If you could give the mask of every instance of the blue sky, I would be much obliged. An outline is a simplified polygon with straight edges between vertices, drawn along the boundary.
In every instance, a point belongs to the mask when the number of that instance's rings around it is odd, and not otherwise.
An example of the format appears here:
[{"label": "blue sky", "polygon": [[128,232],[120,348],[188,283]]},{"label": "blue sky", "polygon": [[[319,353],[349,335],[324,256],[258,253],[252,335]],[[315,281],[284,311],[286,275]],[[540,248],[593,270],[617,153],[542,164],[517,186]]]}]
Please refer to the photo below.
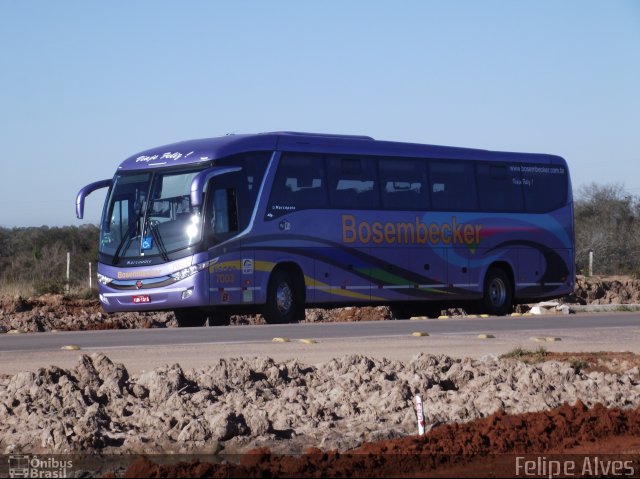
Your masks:
[{"label": "blue sky", "polygon": [[0,146],[2,153],[0,184],[0,227],[98,223],[104,192],[98,192],[88,198],[85,221],[75,220],[74,201],[78,189],[90,182],[112,176],[121,160],[143,149],[176,141],[238,133],[287,130],[364,134],[380,139],[504,150],[560,154],[568,160],[575,190],[586,183],[622,183],[632,194],[640,194],[640,1],[313,1],[61,1],[0,0]]}]

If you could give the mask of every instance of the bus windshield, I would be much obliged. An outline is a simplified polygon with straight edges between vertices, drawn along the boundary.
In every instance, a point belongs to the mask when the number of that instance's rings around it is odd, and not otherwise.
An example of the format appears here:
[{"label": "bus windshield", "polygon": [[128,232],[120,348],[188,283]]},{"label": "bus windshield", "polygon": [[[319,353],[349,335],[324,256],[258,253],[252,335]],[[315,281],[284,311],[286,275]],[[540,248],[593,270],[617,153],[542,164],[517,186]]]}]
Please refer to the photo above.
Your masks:
[{"label": "bus windshield", "polygon": [[200,170],[174,172],[149,172],[133,174],[119,174],[115,176],[112,189],[105,208],[102,223],[99,252],[113,257],[114,264],[120,258],[161,255],[167,261],[167,254],[193,245],[202,240],[202,231],[201,216],[190,203],[190,186],[193,179]]}]

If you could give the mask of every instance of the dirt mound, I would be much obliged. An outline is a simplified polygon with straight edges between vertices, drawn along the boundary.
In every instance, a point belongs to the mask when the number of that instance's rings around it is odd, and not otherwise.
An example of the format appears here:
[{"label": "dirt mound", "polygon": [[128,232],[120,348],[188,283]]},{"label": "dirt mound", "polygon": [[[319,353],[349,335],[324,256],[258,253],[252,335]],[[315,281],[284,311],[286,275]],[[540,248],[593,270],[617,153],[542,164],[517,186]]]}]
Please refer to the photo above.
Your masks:
[{"label": "dirt mound", "polygon": [[[37,298],[0,297],[0,333],[13,329],[28,332],[59,330],[130,329],[139,328],[174,327],[178,325],[173,312],[126,313],[108,314],[104,312],[97,300],[70,299],[62,295],[45,295]],[[640,281],[625,276],[607,277],[591,277],[577,276],[575,293],[561,299],[567,303],[590,304],[619,304],[640,303]],[[323,309],[319,308],[310,308],[306,310],[305,322],[338,322],[384,320],[395,319],[399,316],[405,318],[412,315],[386,306],[375,307],[350,307]],[[231,315],[231,324],[237,325],[254,324],[266,324],[261,314],[252,315]],[[435,306],[432,315],[465,316],[465,310],[458,307]],[[519,305],[515,311],[524,312],[530,310],[528,305]]]},{"label": "dirt mound", "polygon": [[[122,313],[108,314],[104,312],[97,300],[87,300],[71,299],[61,295],[45,295],[37,298],[7,297],[0,298],[0,332],[15,330],[26,332],[86,330],[123,329],[177,327],[177,322],[173,312],[160,312]],[[389,307],[385,306],[376,307],[350,307],[327,309],[311,308],[306,311],[306,322],[337,322],[382,320],[395,319]],[[261,314],[253,315],[231,315],[230,322],[235,325],[267,324]]]},{"label": "dirt mound", "polygon": [[54,295],[48,294],[37,298],[7,297],[0,299],[0,331],[17,330],[25,332],[38,332],[56,330],[83,330],[126,329],[177,326],[173,312],[126,313],[108,314],[103,311],[98,301],[94,300],[71,299],[62,295]]},{"label": "dirt mound", "polygon": [[603,277],[597,276],[587,277],[578,275],[576,278],[576,286],[573,294],[566,298],[567,302],[582,304],[636,304],[640,303],[640,280],[625,276]]},{"label": "dirt mound", "polygon": [[345,322],[372,321],[396,319],[389,306],[378,306],[376,307],[350,307],[327,309],[315,308],[306,310],[305,322]]},{"label": "dirt mound", "polygon": [[295,361],[277,362],[268,358],[221,359],[209,367],[184,371],[179,365],[165,366],[132,377],[122,364],[113,364],[104,354],[80,355],[78,366],[68,370],[52,367],[22,373],[0,380],[0,450],[6,454],[16,452],[76,452],[85,451],[157,453],[163,451],[186,453],[241,452],[251,448],[267,446],[277,452],[302,452],[311,445],[327,449],[350,450],[366,442],[404,437],[415,432],[414,395],[422,394],[429,422],[438,424],[471,421],[501,411],[510,414],[541,411],[579,400],[590,406],[600,402],[607,407],[637,408],[640,404],[640,371],[637,367],[620,374],[578,371],[566,363],[548,362],[533,365],[492,357],[476,360],[419,354],[408,362],[373,359],[357,355],[334,359],[318,366],[308,366]]},{"label": "dirt mound", "polygon": [[[579,401],[575,406],[565,405],[550,411],[509,416],[499,412],[486,418],[462,424],[450,424],[433,429],[425,437],[415,436],[366,444],[345,454],[338,451],[323,452],[318,449],[311,449],[301,456],[278,455],[265,448],[252,451],[241,458],[239,464],[213,464],[196,461],[165,465],[156,464],[144,457],[139,458],[126,470],[125,477],[397,477],[401,476],[496,477],[513,477],[516,473],[516,455],[533,455],[537,454],[554,455],[583,453],[597,443],[597,453],[604,464],[602,454],[640,454],[640,409],[631,410],[607,409],[599,404],[589,409]],[[628,462],[622,466],[627,473],[631,470],[640,472],[640,456],[636,456],[636,462]],[[585,464],[584,460],[596,460],[585,457],[578,461],[579,471]],[[576,461],[578,456],[564,456],[565,460]]]}]

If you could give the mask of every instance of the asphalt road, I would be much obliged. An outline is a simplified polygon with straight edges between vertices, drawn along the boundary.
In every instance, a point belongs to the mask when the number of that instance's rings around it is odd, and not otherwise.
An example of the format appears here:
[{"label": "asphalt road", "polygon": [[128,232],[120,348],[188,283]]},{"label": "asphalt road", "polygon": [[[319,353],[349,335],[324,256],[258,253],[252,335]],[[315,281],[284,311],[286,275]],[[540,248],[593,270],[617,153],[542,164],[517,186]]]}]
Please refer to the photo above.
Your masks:
[{"label": "asphalt road", "polygon": [[381,338],[402,337],[422,328],[427,328],[430,334],[469,334],[514,332],[519,331],[550,333],[557,330],[586,330],[628,327],[640,327],[640,313],[612,314],[499,317],[467,319],[378,321],[343,323],[307,323],[280,325],[234,326],[187,328],[120,330],[10,334],[0,335],[0,351],[37,351],[58,349],[65,345],[74,344],[84,348],[117,347],[243,343],[271,341],[275,337],[286,337],[292,339],[312,338],[316,340]]},{"label": "asphalt road", "polygon": [[[559,341],[541,344],[550,351],[599,351],[608,350],[640,352],[640,313],[592,313],[572,315],[479,318],[469,319],[376,321],[351,323],[332,323],[184,328],[33,333],[0,335],[0,374],[11,374],[24,369],[30,370],[52,364],[67,368],[75,364],[79,353],[103,352],[135,371],[152,368],[162,364],[178,362],[184,367],[197,367],[205,365],[221,357],[254,356],[266,355],[279,360],[297,358],[308,363],[322,362],[336,356],[353,353],[407,360],[419,352],[477,357],[486,354],[501,354],[517,346],[534,349],[542,345],[533,341],[534,337],[557,337]],[[274,337],[290,338],[290,343],[278,344],[271,342]],[[62,346],[77,345],[82,351],[61,351]],[[491,333],[495,339],[479,340],[478,334]],[[316,344],[304,344],[297,341],[304,338],[314,339]],[[413,337],[412,332],[427,332],[427,337]]]}]

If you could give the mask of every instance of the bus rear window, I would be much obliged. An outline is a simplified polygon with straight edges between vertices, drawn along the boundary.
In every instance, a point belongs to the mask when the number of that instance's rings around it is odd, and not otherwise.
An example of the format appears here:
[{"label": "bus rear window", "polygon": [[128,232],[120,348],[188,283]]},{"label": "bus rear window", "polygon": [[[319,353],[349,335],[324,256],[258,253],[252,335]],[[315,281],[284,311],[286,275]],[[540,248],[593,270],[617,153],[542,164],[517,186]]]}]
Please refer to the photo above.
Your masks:
[{"label": "bus rear window", "polygon": [[525,206],[526,211],[533,212],[543,212],[550,211],[564,205],[567,200],[567,191],[568,185],[566,168],[560,165],[546,164],[520,164]]}]

